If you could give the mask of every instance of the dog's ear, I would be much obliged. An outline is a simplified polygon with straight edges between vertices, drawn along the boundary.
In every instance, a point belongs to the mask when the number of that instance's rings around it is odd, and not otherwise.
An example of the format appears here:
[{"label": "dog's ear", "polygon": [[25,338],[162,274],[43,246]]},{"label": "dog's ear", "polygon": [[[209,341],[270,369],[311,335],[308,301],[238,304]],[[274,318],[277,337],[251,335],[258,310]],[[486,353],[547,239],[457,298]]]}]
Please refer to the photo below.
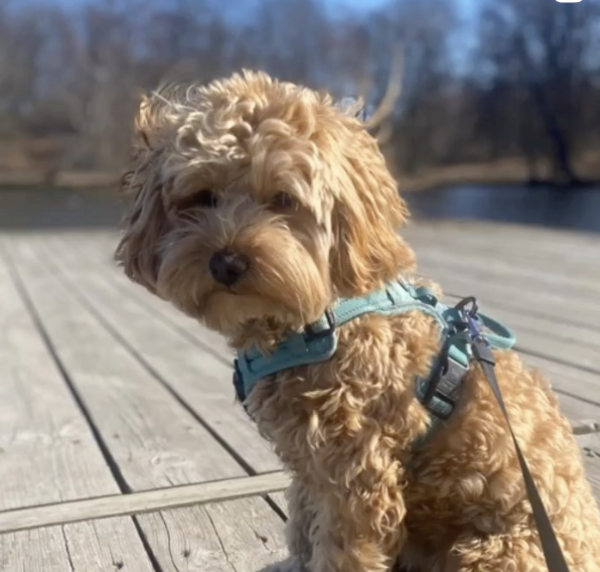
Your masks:
[{"label": "dog's ear", "polygon": [[398,193],[396,184],[386,165],[385,160],[375,140],[357,122],[348,129],[337,130],[335,155],[329,163],[331,167],[330,180],[335,201],[332,220],[334,243],[331,254],[331,265],[332,281],[339,295],[349,297],[362,295],[381,287],[385,281],[395,278],[399,273],[413,271],[415,262],[414,253],[397,233],[408,217],[408,209]]},{"label": "dog's ear", "polygon": [[129,211],[124,218],[124,232],[116,251],[115,258],[124,269],[127,276],[137,283],[141,284],[154,293],[156,289],[157,272],[160,240],[164,234],[167,227],[167,220],[160,187],[155,178],[151,174],[142,182],[126,183],[128,179],[141,176],[130,171],[124,178],[124,184],[133,192],[132,203]]},{"label": "dog's ear", "polygon": [[159,169],[162,151],[155,144],[155,134],[159,130],[151,101],[143,97],[135,123],[135,130],[130,164],[121,181],[121,192],[127,196],[130,202],[129,209],[123,220],[124,232],[116,251],[115,258],[132,280],[143,285],[151,292],[155,292],[159,242],[167,227],[166,210],[163,203],[162,185]]}]

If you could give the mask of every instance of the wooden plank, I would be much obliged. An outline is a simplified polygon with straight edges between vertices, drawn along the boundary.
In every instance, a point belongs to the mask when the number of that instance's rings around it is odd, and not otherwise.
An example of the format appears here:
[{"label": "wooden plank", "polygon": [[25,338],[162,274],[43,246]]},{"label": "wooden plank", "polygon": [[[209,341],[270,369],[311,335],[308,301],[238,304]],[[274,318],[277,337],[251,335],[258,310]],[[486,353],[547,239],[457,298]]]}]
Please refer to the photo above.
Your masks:
[{"label": "wooden plank", "polygon": [[529,366],[537,369],[545,375],[550,381],[554,389],[559,393],[579,399],[598,409],[600,400],[600,382],[598,374],[588,372],[580,370],[569,365],[563,364],[541,356],[529,355],[522,355],[523,359]]},{"label": "wooden plank", "polygon": [[191,509],[168,511],[146,515],[148,540],[166,572],[180,572],[184,570],[202,570],[202,572],[255,572],[270,564],[284,560],[287,554],[284,537],[281,533],[281,521],[276,522],[265,514],[256,511],[256,499],[249,498],[238,501],[207,505],[211,518],[198,527],[198,507]]},{"label": "wooden plank", "polygon": [[411,225],[401,233],[417,248],[421,246],[443,247],[449,250],[459,251],[467,256],[471,253],[487,253],[491,259],[499,256],[506,259],[521,261],[545,271],[556,266],[558,260],[562,269],[568,269],[568,274],[576,277],[599,278],[600,269],[589,261],[597,260],[600,241],[598,235],[593,233],[567,232],[554,229],[508,224],[504,225],[488,222],[480,223],[469,221],[434,222],[428,221]]},{"label": "wooden plank", "polygon": [[[557,328],[552,320],[544,317],[524,316],[520,313],[495,306],[484,301],[484,308],[516,329],[519,341],[519,350],[527,352],[536,351],[544,354],[552,361],[567,354],[569,360],[573,360],[573,354],[581,359],[581,365],[591,365],[591,361],[597,354],[594,346],[586,342],[596,341],[593,336],[600,337],[599,333],[593,332],[582,327],[565,325]],[[187,329],[187,336],[201,344],[205,342],[203,329],[176,310],[127,281],[123,281],[119,271],[115,277],[110,251],[114,248],[115,236],[102,234],[103,245],[99,247],[95,242],[84,237],[77,240],[77,246],[67,249],[72,253],[74,249],[79,248],[81,254],[73,257],[71,264],[85,264],[102,265],[109,270],[110,274],[102,274],[103,279],[109,280],[124,294],[138,301],[157,314],[162,309],[165,314],[170,314],[168,319],[177,322],[182,329]],[[551,370],[550,378],[558,393],[563,411],[569,418],[575,427],[580,427],[593,422],[600,422],[600,407],[587,401],[581,401],[580,396],[592,402],[598,402],[598,382],[596,377],[585,372],[580,374],[574,372],[566,365],[559,363],[549,365],[546,359],[534,356],[525,356],[527,361],[545,371]],[[66,243],[62,250],[66,250]]]},{"label": "wooden plank", "polygon": [[482,261],[469,259],[465,266],[455,265],[447,261],[441,262],[429,256],[422,256],[421,261],[421,272],[439,281],[446,292],[463,296],[468,293],[487,298],[487,302],[527,319],[531,318],[552,323],[547,329],[549,336],[573,339],[572,335],[566,336],[569,330],[588,334],[577,336],[584,344],[600,346],[600,324],[595,320],[600,320],[600,312],[595,303],[600,296],[600,292],[587,292],[577,287],[578,282],[570,278],[571,284],[560,284],[557,274],[545,273],[538,273],[539,281],[527,277],[511,275],[507,272],[495,272]]},{"label": "wooden plank", "polygon": [[58,272],[54,272],[41,262],[29,239],[20,240],[14,239],[11,248],[14,258],[18,259],[20,275],[52,343],[56,353],[117,464],[123,478],[132,490],[145,490],[217,479],[244,476],[246,472],[220,445],[216,439],[102,326],[91,312],[61,280]]},{"label": "wooden plank", "polygon": [[[145,514],[138,517],[140,525],[157,561],[165,572],[180,572],[192,557],[194,562],[201,565],[200,570],[245,572],[283,560],[286,555],[283,521],[268,505],[264,499],[252,497],[228,502],[224,513],[221,505],[213,504]],[[181,546],[181,551],[174,551],[173,546]]]},{"label": "wooden plank", "polygon": [[208,426],[223,439],[230,451],[238,453],[239,459],[253,472],[269,472],[280,468],[279,461],[266,443],[258,434],[257,430],[239,404],[235,402],[231,378],[233,369],[216,356],[202,351],[188,338],[170,328],[143,307],[122,295],[120,290],[114,287],[112,278],[118,271],[105,268],[85,268],[81,271],[75,261],[70,264],[56,255],[51,238],[37,243],[46,260],[54,255],[53,262],[62,273],[68,287],[85,299],[90,307],[99,308],[97,317],[103,321],[115,336],[181,397]]},{"label": "wooden plank", "polygon": [[[119,492],[118,487],[105,462],[84,417],[78,409],[23,300],[5,264],[4,257],[0,255],[0,379],[0,481],[2,488],[0,510],[4,511],[42,503],[57,502]],[[0,570],[15,572],[37,570],[48,572],[90,572],[111,570],[115,562],[127,563],[131,572],[151,572],[153,568],[131,519],[115,519],[110,526],[103,525],[92,532],[87,526],[0,535]]]},{"label": "wooden plank", "polygon": [[594,324],[594,316],[582,307],[578,310],[581,321],[575,319],[576,313],[558,296],[554,303],[536,309],[536,302],[532,301],[534,293],[509,293],[503,290],[501,284],[490,285],[480,280],[472,280],[465,276],[457,277],[453,274],[440,273],[437,269],[425,267],[424,274],[432,277],[440,282],[448,294],[459,296],[476,295],[482,311],[500,319],[512,327],[517,334],[519,347],[523,350],[568,363],[578,368],[600,372],[600,362],[597,356],[600,349],[600,327]]},{"label": "wooden plank", "polygon": [[133,536],[135,532],[130,519],[116,518],[105,521],[85,523],[5,534],[0,535],[0,570],[7,572],[159,572],[154,568],[138,537]]},{"label": "wooden plank", "polygon": [[[486,298],[478,298],[482,311],[510,326],[517,336],[517,347],[520,351],[544,357],[572,365],[574,368],[593,371],[599,367],[600,363],[597,357],[600,350],[600,332],[592,330],[587,327],[555,322],[556,320],[542,316],[529,315],[498,305]],[[461,297],[446,295],[446,303],[454,305]]]},{"label": "wooden plank", "polygon": [[[103,438],[116,466],[129,490],[140,490],[210,478],[225,478],[245,473],[243,468],[214,441],[198,438],[205,430],[181,404],[173,398],[121,344],[126,341],[113,330],[105,328],[101,316],[114,309],[117,314],[124,309],[119,295],[110,309],[97,299],[93,305],[83,295],[95,277],[85,270],[77,274],[77,283],[67,280],[43,248],[47,240],[28,238],[13,239],[11,250],[19,256],[19,269],[56,347],[57,354],[81,391],[99,433]],[[211,507],[194,507],[173,513],[175,519],[185,519],[185,524],[170,521],[161,516],[143,514],[136,517],[144,536],[150,539],[156,517],[169,524],[167,537],[176,534],[177,527],[186,530],[204,529],[213,531],[214,543],[222,543],[211,524],[213,516]],[[239,506],[237,521],[230,526],[239,525],[241,512],[251,505],[252,511],[282,535],[283,522],[263,499],[253,498]],[[119,396],[128,389],[118,385],[125,379],[134,387],[140,402],[132,398],[120,403],[103,396],[108,385],[117,384]],[[148,542],[155,556],[163,570],[171,570],[173,563],[168,553],[162,550],[162,545]],[[168,375],[179,375],[169,368],[179,360],[170,354],[165,356],[165,364],[169,366]],[[140,430],[132,431],[131,417],[140,419]],[[137,454],[151,442],[152,455]],[[107,405],[115,410],[111,415],[102,414]],[[117,427],[119,439],[109,439]],[[121,444],[137,437],[130,446]],[[96,304],[101,304],[102,315],[97,312]],[[219,403],[212,402],[218,413]],[[140,376],[138,370],[144,373],[144,382]],[[142,433],[142,420],[146,424]],[[195,348],[195,354],[202,354]]]},{"label": "wooden plank", "polygon": [[511,252],[507,253],[498,252],[494,255],[487,252],[457,250],[447,244],[427,245],[419,244],[416,249],[418,260],[429,265],[454,270],[459,273],[476,276],[488,281],[504,281],[508,287],[528,288],[533,290],[540,289],[563,293],[567,290],[575,299],[593,299],[600,294],[600,283],[595,279],[565,273],[561,265],[555,261],[551,264],[547,264],[532,266],[526,261],[515,259]]},{"label": "wooden plank", "polygon": [[496,247],[502,247],[506,244],[511,246],[516,245],[549,254],[556,253],[556,248],[564,245],[565,251],[574,250],[578,253],[591,252],[594,246],[600,243],[600,238],[597,233],[539,226],[499,222],[495,221],[459,220],[428,220],[409,225],[408,231],[427,232],[440,239],[440,232],[449,237],[462,238],[466,241],[476,238],[480,239],[480,244],[489,244]]},{"label": "wooden plank", "polygon": [[577,441],[581,448],[586,469],[586,474],[591,485],[596,499],[600,507],[600,432],[595,432],[584,435],[576,436]]},{"label": "wooden plank", "polygon": [[[139,287],[120,274],[110,276],[113,287],[118,289],[120,293],[128,298],[147,312],[151,312],[155,318],[202,348],[214,354],[226,367],[230,367],[235,356],[234,350],[229,347],[224,338],[215,332],[210,330],[184,314],[179,310],[165,301],[151,294],[145,290],[141,292]],[[102,273],[102,280],[109,280],[109,274]]]},{"label": "wooden plank", "polygon": [[481,282],[492,284],[500,284],[505,287],[507,299],[514,294],[534,292],[541,301],[537,304],[542,307],[542,302],[546,296],[558,295],[564,298],[568,305],[565,309],[587,307],[596,300],[600,292],[600,285],[598,279],[590,280],[568,274],[556,263],[543,269],[533,268],[508,256],[504,257],[499,253],[496,257],[466,253],[462,254],[451,250],[427,249],[416,250],[420,266],[434,269],[454,276],[468,278],[474,285]]},{"label": "wooden plank", "polygon": [[116,233],[85,233],[76,235],[78,239],[74,241],[72,236],[63,236],[58,244],[63,244],[68,253],[64,261],[66,265],[80,269],[84,268],[100,273],[103,280],[107,280],[124,295],[147,311],[151,311],[155,317],[216,356],[220,357],[222,362],[229,367],[233,360],[234,352],[227,344],[224,338],[219,334],[203,326],[193,319],[184,314],[169,303],[151,294],[144,289],[130,281],[117,266],[113,258],[114,251],[118,240]]},{"label": "wooden plank", "polygon": [[119,516],[123,516],[210,503],[268,493],[286,488],[289,484],[289,476],[282,472],[277,472],[262,475],[168,488],[123,495],[114,495],[15,510],[6,512],[0,512],[0,534],[37,528]]},{"label": "wooden plank", "polygon": [[[451,264],[456,275],[464,273],[483,273],[488,266],[494,275],[502,272],[502,278],[494,278],[502,280],[507,287],[512,286],[504,267],[511,266],[513,270],[510,276],[520,273],[518,281],[531,289],[541,284],[546,287],[541,289],[553,291],[570,288],[575,296],[588,297],[593,296],[597,287],[596,283],[600,277],[595,269],[590,271],[589,265],[594,266],[592,257],[585,263],[576,264],[556,254],[553,260],[538,259],[536,251],[523,247],[506,253],[490,248],[489,250],[471,249],[466,245],[462,248],[456,247],[451,240],[441,244],[429,245],[418,241],[414,243],[419,267],[424,265],[435,266],[448,266],[448,258],[463,260],[460,264]],[[554,285],[551,280],[543,281],[551,276],[555,277],[560,273]],[[489,274],[486,279],[491,280]],[[558,265],[557,260],[562,261]]]},{"label": "wooden plank", "polygon": [[2,493],[0,497],[0,511],[27,506],[118,493],[119,489],[97,445],[84,417],[79,410],[15,285],[0,253],[0,369],[0,478]]},{"label": "wooden plank", "polygon": [[568,290],[561,294],[537,289],[527,289],[511,288],[509,281],[503,282],[484,281],[482,277],[470,276],[467,270],[447,269],[428,264],[421,264],[420,269],[421,274],[429,277],[441,284],[444,291],[458,296],[475,295],[480,299],[499,306],[517,310],[525,315],[536,315],[541,317],[552,318],[558,328],[563,323],[584,326],[593,331],[598,331],[600,327],[600,310],[595,305],[578,301],[569,297]]}]

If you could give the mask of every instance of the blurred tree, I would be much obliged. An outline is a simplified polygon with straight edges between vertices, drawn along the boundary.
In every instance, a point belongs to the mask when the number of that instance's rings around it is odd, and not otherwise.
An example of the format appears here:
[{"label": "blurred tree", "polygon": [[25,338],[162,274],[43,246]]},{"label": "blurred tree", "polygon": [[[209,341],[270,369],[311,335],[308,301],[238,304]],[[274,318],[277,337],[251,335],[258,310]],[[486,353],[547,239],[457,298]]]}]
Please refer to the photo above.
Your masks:
[{"label": "blurred tree", "polygon": [[507,0],[503,2],[488,2],[482,12],[480,31],[480,54],[488,69],[488,83],[481,101],[480,113],[488,117],[486,129],[493,127],[489,124],[504,126],[499,135],[517,141],[528,160],[535,179],[535,166],[541,157],[546,158],[550,166],[552,181],[571,187],[580,182],[574,166],[574,159],[590,141],[586,121],[586,94],[592,90],[593,68],[600,29],[600,6],[593,2],[572,5],[538,0]]},{"label": "blurred tree", "polygon": [[454,3],[450,0],[423,0],[416,2],[396,0],[395,35],[400,37],[405,47],[405,64],[400,105],[401,113],[399,126],[401,150],[399,154],[403,172],[412,173],[421,165],[445,160],[445,152],[450,148],[447,134],[456,127],[447,107],[451,98],[447,88],[451,86],[449,70],[453,68],[449,57],[457,22]]},{"label": "blurred tree", "polygon": [[[371,107],[383,98],[395,68],[393,55],[400,45],[403,51],[402,93],[399,102],[393,98],[379,136],[395,148],[394,158],[403,173],[414,174],[439,166],[517,158],[526,161],[531,179],[549,178],[566,186],[579,182],[578,161],[584,153],[600,149],[600,59],[600,4],[589,0],[576,4],[560,4],[547,0],[482,0],[479,20],[467,30],[460,21],[457,0],[393,0],[370,12],[332,12],[320,0],[237,0],[235,5],[206,0],[93,0],[85,4],[70,3],[65,7],[0,0],[0,144],[20,140],[50,183],[62,169],[119,170],[127,148],[133,116],[141,94],[163,82],[187,79],[203,82],[245,67],[264,69],[277,77],[331,91],[336,97],[364,95]],[[471,54],[465,49],[465,31],[478,37],[477,49]]]}]

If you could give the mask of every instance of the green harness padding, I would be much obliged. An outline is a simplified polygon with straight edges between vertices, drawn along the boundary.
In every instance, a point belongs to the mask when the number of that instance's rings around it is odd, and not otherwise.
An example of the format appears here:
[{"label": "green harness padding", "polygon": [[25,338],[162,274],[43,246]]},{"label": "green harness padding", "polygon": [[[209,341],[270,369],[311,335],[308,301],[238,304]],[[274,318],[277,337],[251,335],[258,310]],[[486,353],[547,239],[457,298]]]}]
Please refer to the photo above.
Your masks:
[{"label": "green harness padding", "polygon": [[478,312],[474,298],[466,298],[453,307],[440,303],[432,291],[424,287],[416,288],[401,280],[388,283],[385,289],[360,298],[342,299],[317,322],[307,327],[303,333],[292,334],[282,342],[270,356],[263,356],[255,350],[247,353],[239,353],[235,365],[234,383],[239,398],[242,402],[260,380],[283,370],[301,365],[325,361],[334,355],[337,345],[336,327],[365,314],[395,315],[417,310],[429,315],[439,324],[442,343],[440,353],[433,361],[430,376],[416,380],[415,392],[417,397],[434,417],[430,431],[442,420],[448,418],[454,408],[459,388],[472,360],[478,361],[500,407],[512,437],[549,572],[569,572],[568,566],[528,466],[511,427],[506,408],[500,392],[494,370],[495,359],[490,348],[509,349],[516,343],[515,336],[502,324]]},{"label": "green harness padding", "polygon": [[[357,298],[342,298],[316,322],[306,327],[304,332],[292,333],[286,338],[267,356],[254,349],[244,352],[238,351],[235,367],[234,383],[238,397],[243,402],[261,379],[297,366],[323,362],[331,358],[335,353],[338,341],[337,328],[358,317],[366,314],[397,315],[417,310],[433,318],[440,325],[441,351],[432,365],[430,376],[416,380],[415,390],[417,397],[434,416],[446,420],[454,408],[458,390],[467,371],[472,357],[469,340],[466,315],[467,309],[465,303],[450,307],[440,302],[431,289],[424,287],[415,287],[400,279],[388,283],[385,288]],[[489,332],[484,333],[485,338],[493,348],[510,349],[515,343],[515,338],[511,331],[500,323],[478,312],[476,317]]]}]

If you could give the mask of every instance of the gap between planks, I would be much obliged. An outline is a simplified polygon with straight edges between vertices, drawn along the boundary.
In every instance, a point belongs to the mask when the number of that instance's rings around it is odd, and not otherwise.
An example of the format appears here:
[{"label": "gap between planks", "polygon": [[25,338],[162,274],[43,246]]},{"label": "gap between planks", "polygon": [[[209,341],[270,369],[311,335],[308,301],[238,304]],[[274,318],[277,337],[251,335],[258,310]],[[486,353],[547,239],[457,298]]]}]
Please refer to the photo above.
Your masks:
[{"label": "gap between planks", "polygon": [[264,495],[285,490],[290,482],[290,477],[281,470],[271,473],[176,487],[119,495],[114,495],[0,512],[0,534],[8,533],[37,528],[74,523],[88,520],[131,515],[232,500],[251,496]]},{"label": "gap between planks", "polygon": [[[0,512],[0,534],[9,533],[38,528],[120,516],[128,516],[167,509],[173,509],[237,499],[250,496],[267,495],[283,510],[282,493],[290,484],[290,478],[283,470],[254,476],[244,477],[121,495],[114,495]],[[586,438],[597,436],[600,432],[597,426],[588,426],[573,430],[582,447]]]}]

